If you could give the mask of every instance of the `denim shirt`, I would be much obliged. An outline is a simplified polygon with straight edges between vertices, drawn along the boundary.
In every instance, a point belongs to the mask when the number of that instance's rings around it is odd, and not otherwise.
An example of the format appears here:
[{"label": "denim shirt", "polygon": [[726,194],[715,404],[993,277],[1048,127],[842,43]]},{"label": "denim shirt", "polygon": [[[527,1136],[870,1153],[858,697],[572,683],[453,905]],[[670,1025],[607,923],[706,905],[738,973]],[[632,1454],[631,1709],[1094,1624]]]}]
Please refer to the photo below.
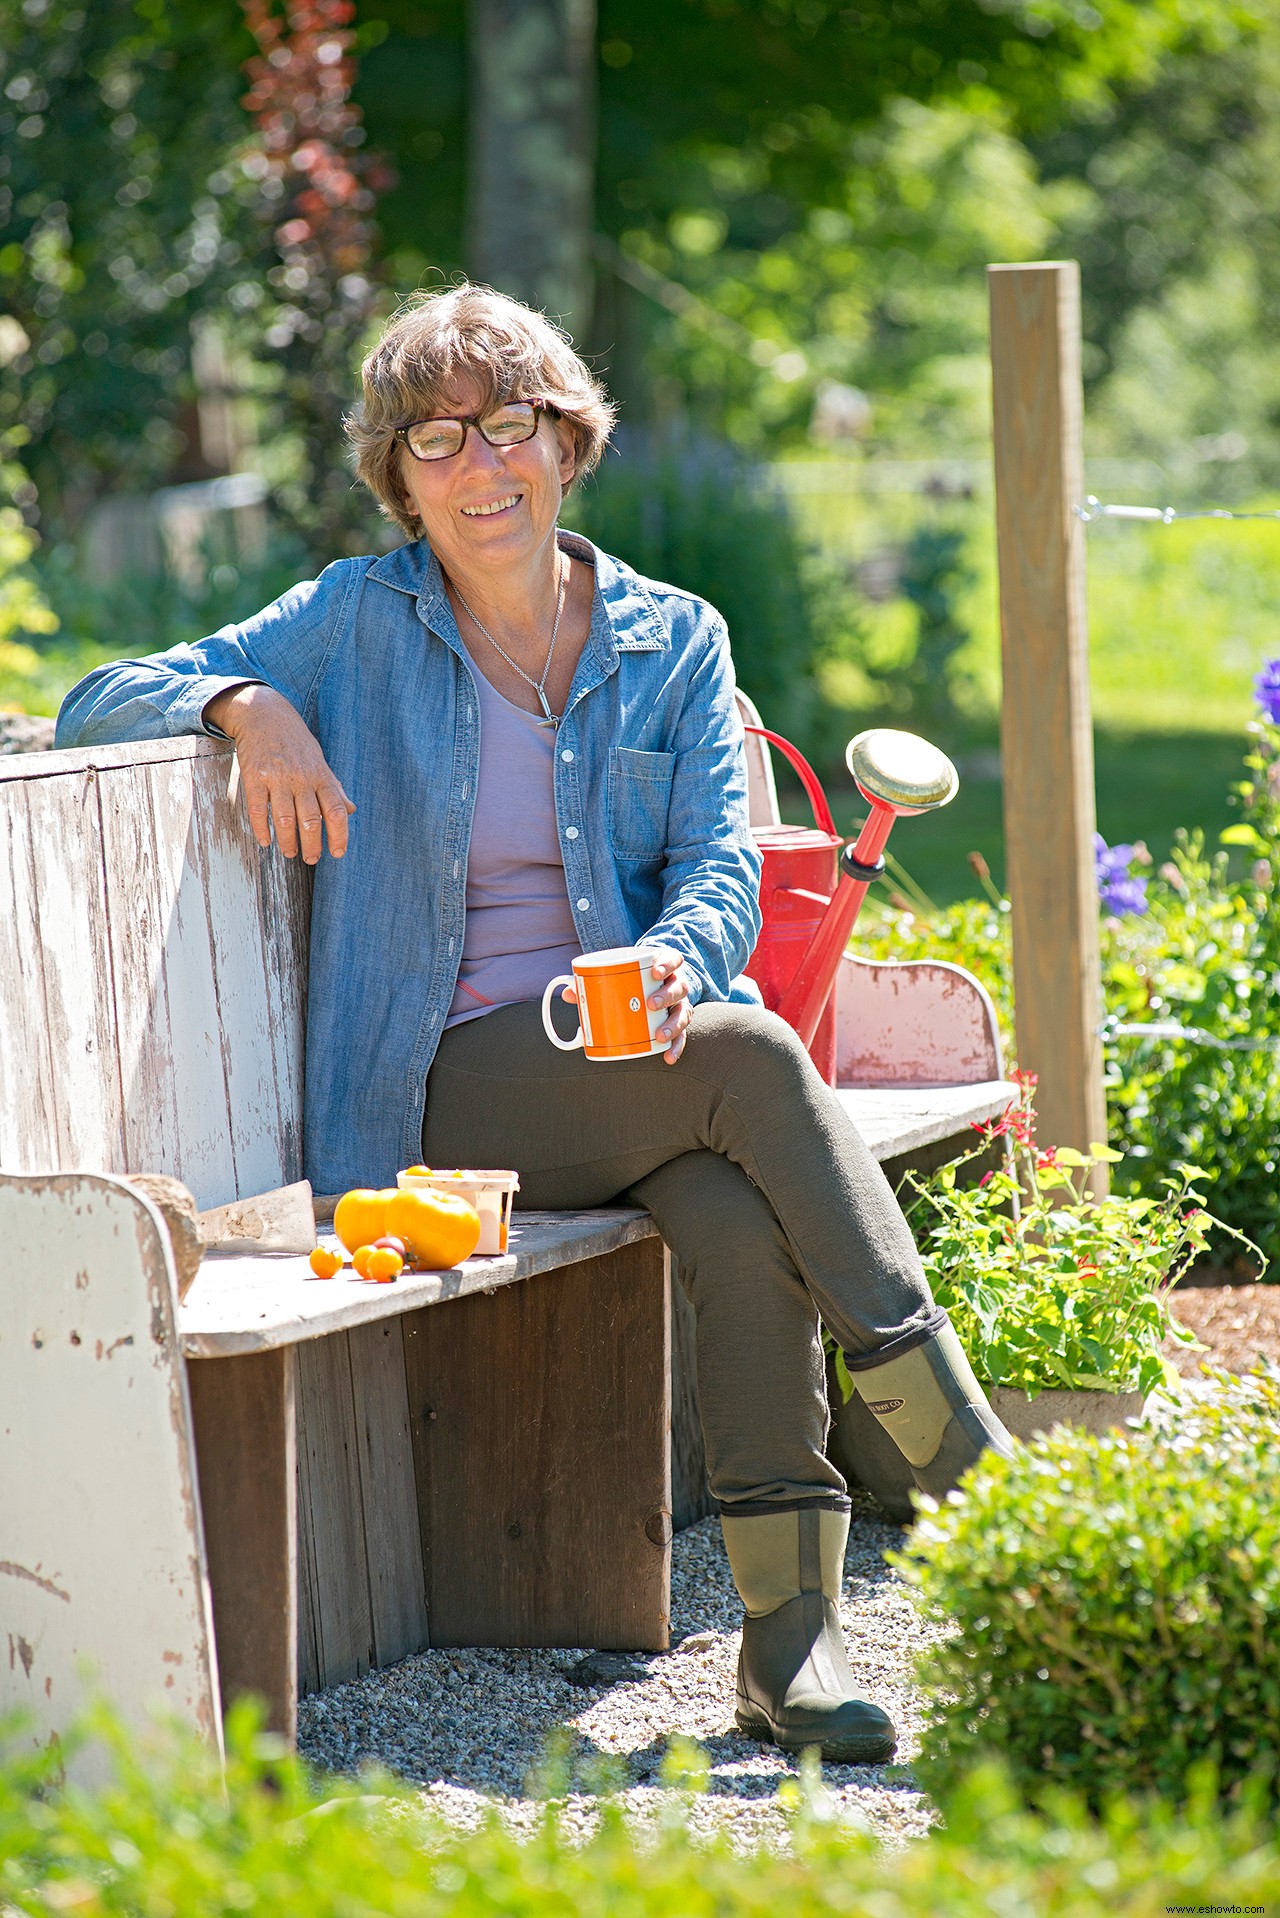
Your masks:
[{"label": "denim shirt", "polygon": [[[316,869],[311,922],[304,1125],[304,1169],[318,1192],[392,1184],[396,1170],[419,1159],[428,1074],[453,995],[463,947],[467,856],[479,763],[479,699],[434,554],[419,540],[381,557],[340,560],[244,623],[144,659],[118,660],[94,671],[66,696],[55,741],[62,748],[219,731],[203,721],[204,708],[220,691],[252,679],[277,688],[301,713],[356,808],[345,858],[322,856]],[[556,739],[555,808],[575,929],[584,952],[657,938],[684,956],[693,1000],[759,999],[755,986],[740,976],[759,932],[759,857],[749,831],[744,744],[725,623],[705,601],[645,578],[573,534],[560,533],[563,548],[595,564],[592,620]]]}]

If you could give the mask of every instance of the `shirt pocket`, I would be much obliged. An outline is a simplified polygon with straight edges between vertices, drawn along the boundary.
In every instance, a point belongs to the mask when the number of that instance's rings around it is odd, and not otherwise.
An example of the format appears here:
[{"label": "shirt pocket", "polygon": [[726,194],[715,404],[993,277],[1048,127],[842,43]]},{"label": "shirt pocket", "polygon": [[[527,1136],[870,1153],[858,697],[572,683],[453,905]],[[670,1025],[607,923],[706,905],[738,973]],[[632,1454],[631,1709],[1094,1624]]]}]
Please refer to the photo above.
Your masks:
[{"label": "shirt pocket", "polygon": [[669,753],[610,747],[607,800],[609,838],[613,849],[618,858],[651,861],[659,859],[666,849],[669,805],[677,756]]}]

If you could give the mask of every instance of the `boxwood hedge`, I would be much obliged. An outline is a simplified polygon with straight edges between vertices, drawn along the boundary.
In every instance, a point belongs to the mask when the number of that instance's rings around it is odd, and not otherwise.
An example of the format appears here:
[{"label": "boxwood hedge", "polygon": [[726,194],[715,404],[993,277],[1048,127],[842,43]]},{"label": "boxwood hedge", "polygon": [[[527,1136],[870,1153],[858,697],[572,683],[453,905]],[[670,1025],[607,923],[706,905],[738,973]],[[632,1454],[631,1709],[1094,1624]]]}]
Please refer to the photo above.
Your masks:
[{"label": "boxwood hedge", "polygon": [[925,1778],[945,1797],[976,1759],[997,1755],[1022,1787],[1060,1780],[1096,1804],[1116,1791],[1183,1797],[1198,1765],[1211,1765],[1225,1794],[1255,1773],[1267,1779],[1274,1800],[1280,1756],[1280,1372],[1238,1382],[1220,1376],[1214,1400],[1157,1412],[1126,1431],[1097,1436],[1066,1429],[976,1471],[962,1493],[918,1523],[900,1562],[929,1612],[955,1629],[923,1664],[928,1720],[921,1763]]},{"label": "boxwood hedge", "polygon": [[114,1782],[89,1793],[59,1786],[51,1758],[0,1760],[0,1910],[9,1918],[72,1912],[82,1918],[448,1918],[805,1918],[991,1918],[992,1913],[1045,1918],[1161,1918],[1169,1908],[1272,1910],[1280,1896],[1280,1849],[1254,1809],[1222,1818],[1204,1801],[1183,1814],[1115,1805],[1102,1821],[1064,1803],[1054,1819],[1024,1811],[999,1773],[977,1772],[952,1804],[949,1829],[883,1854],[869,1835],[835,1820],[815,1768],[784,1786],[795,1807],[789,1846],[751,1852],[691,1837],[686,1799],[641,1834],[606,1800],[592,1837],[575,1837],[553,1803],[530,1838],[516,1838],[496,1816],[474,1833],[460,1833],[423,1814],[420,1799],[386,1780],[316,1780],[241,1724],[235,1729],[225,1789],[206,1751],[182,1740],[143,1763],[118,1732],[114,1738]]}]

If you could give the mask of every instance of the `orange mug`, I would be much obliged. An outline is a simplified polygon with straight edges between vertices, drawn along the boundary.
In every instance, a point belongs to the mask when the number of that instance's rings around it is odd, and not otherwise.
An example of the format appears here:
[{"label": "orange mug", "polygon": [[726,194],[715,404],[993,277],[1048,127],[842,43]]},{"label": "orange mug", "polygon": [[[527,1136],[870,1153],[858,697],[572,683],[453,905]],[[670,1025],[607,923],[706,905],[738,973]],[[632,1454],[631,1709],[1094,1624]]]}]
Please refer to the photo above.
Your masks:
[{"label": "orange mug", "polygon": [[[572,974],[554,977],[545,988],[542,1003],[542,1019],[548,1037],[557,1048],[567,1051],[581,1047],[588,1059],[599,1061],[641,1058],[663,1052],[671,1042],[656,1036],[672,1008],[651,1009],[646,998],[659,984],[650,971],[659,951],[655,947],[637,946],[604,950],[579,956],[572,963]],[[578,1033],[570,1040],[561,1039],[552,1025],[550,1008],[553,992],[567,984],[576,987],[580,1023]]]}]

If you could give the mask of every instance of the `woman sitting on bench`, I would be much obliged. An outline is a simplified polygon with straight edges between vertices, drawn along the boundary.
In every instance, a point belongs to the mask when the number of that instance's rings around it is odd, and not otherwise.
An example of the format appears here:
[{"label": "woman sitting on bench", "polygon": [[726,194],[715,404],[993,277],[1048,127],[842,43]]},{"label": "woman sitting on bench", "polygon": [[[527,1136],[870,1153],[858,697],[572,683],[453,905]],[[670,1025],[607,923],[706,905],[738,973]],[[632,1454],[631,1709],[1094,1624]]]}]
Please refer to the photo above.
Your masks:
[{"label": "woman sitting on bench", "polygon": [[[824,1446],[828,1420],[819,1320],[841,1344],[860,1395],[897,1441],[922,1490],[941,1496],[987,1446],[1010,1447],[927,1285],[909,1231],[881,1171],[797,1038],[741,976],[759,929],[759,862],[748,827],[746,766],[727,633],[716,610],[688,593],[647,579],[556,524],[566,489],[598,463],[613,424],[609,400],[562,335],[532,310],[484,288],[464,286],[413,300],[389,325],[363,367],[363,399],[348,423],[358,474],[408,541],[382,557],[342,559],[253,618],[193,645],[99,668],[68,695],[57,725],[60,747],[205,732],[232,738],[254,834],[315,866],[306,1071],[306,1172],[319,1191],[389,1184],[406,1164],[516,1166],[527,1207],[576,1209],[626,1201],[647,1207],[673,1253],[696,1312],[698,1381],[710,1479],[745,1616],[736,1705],[740,1728],[793,1750],[817,1743],[831,1760],[879,1762],[894,1751],[892,1722],[856,1692],[837,1616],[850,1501]],[[601,1064],[549,1044],[539,1012],[543,988],[579,954],[640,943],[659,949],[648,1005],[664,1012],[661,1055]]]}]

